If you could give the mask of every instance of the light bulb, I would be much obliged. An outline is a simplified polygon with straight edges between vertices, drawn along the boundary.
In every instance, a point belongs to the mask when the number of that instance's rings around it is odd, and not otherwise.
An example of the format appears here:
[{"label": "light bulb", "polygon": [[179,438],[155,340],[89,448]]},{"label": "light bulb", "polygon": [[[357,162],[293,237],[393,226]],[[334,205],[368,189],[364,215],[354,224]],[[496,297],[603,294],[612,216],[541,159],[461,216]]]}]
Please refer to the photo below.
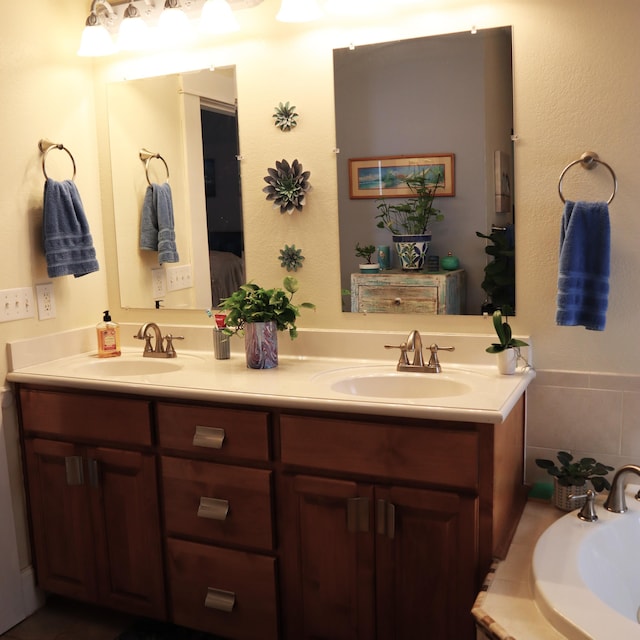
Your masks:
[{"label": "light bulb", "polygon": [[163,11],[160,15],[158,22],[158,30],[161,42],[170,45],[184,44],[191,38],[192,34],[191,26],[188,18],[176,0],[166,0]]},{"label": "light bulb", "polygon": [[125,11],[123,20],[118,31],[117,42],[118,49],[125,51],[140,50],[147,48],[149,44],[149,29],[147,24],[142,18],[134,5],[130,4]]},{"label": "light bulb", "polygon": [[76,55],[86,57],[93,57],[109,55],[115,53],[116,48],[108,31],[103,25],[99,23],[96,13],[91,13],[87,19],[84,29],[81,36],[81,42]]},{"label": "light bulb", "polygon": [[199,29],[204,33],[211,34],[220,34],[233,32],[238,30],[239,26],[232,9],[226,0],[207,0],[203,6],[199,25]]}]

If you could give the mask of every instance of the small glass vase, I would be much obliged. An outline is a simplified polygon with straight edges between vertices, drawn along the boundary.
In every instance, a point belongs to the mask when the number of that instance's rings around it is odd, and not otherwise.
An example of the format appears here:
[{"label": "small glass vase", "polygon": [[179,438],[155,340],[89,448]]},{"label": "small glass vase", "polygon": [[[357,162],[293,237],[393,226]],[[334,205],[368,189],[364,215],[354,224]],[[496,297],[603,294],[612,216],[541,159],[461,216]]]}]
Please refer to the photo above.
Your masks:
[{"label": "small glass vase", "polygon": [[275,321],[266,322],[246,323],[244,327],[246,362],[248,368],[257,369],[270,369],[278,366],[278,357],[277,326]]}]

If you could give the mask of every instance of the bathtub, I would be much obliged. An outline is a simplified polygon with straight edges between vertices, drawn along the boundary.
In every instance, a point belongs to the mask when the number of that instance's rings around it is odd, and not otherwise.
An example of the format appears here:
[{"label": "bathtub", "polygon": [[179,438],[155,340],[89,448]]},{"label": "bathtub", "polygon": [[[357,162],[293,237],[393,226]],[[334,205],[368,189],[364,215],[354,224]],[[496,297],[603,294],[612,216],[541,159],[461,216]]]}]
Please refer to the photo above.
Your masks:
[{"label": "bathtub", "polygon": [[639,611],[640,607],[640,503],[633,498],[640,486],[628,485],[626,492],[627,512],[623,514],[608,513],[602,505],[604,498],[597,498],[596,509],[599,519],[593,523],[582,522],[574,511],[560,518],[541,535],[535,547],[532,560],[533,591],[537,605],[546,618],[568,639],[613,640],[632,640],[640,637]]}]

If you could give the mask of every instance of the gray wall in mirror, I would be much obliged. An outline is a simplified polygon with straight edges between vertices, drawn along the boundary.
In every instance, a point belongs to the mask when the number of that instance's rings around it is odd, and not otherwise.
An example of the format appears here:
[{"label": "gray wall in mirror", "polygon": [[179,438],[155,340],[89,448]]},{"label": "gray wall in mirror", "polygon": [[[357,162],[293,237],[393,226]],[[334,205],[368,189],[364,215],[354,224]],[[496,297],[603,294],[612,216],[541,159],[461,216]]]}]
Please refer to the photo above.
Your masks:
[{"label": "gray wall in mirror", "polygon": [[[239,191],[239,183],[235,72],[233,67],[118,82],[108,86],[108,109],[113,195],[121,305],[125,308],[154,308],[159,297],[163,308],[202,309],[215,305],[220,297],[230,294],[244,279],[242,248],[242,215]],[[141,147],[160,154],[169,166],[179,263],[159,265],[157,252],[140,250],[138,244],[142,203],[148,186],[144,163],[138,158]],[[157,296],[152,285],[152,270],[161,269],[168,283],[171,267],[190,265],[192,278],[191,287]],[[148,167],[150,182],[159,183],[166,181],[166,172],[160,160],[152,159]]]},{"label": "gray wall in mirror", "polygon": [[[342,290],[350,290],[350,274],[357,272],[360,259],[355,257],[355,244],[392,245],[390,232],[376,228],[376,201],[372,199],[350,199],[349,194],[348,159],[354,158],[451,153],[455,154],[455,197],[437,197],[435,204],[445,215],[444,221],[433,223],[433,237],[429,253],[443,257],[450,251],[457,256],[467,275],[466,314],[480,314],[485,295],[481,287],[486,262],[485,241],[478,238],[475,232],[489,233],[493,225],[503,227],[513,223],[513,212],[496,213],[495,198],[494,153],[499,150],[508,155],[511,167],[513,117],[511,46],[511,27],[384,43],[334,51],[334,74],[336,111],[339,217]],[[343,296],[343,311],[350,311],[350,296]]]}]

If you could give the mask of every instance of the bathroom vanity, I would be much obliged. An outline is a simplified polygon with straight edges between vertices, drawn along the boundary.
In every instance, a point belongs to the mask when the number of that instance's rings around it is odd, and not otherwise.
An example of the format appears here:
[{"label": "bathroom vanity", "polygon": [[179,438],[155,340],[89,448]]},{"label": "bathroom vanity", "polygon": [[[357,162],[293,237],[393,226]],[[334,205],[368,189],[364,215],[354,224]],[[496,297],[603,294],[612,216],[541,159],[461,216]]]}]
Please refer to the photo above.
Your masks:
[{"label": "bathroom vanity", "polygon": [[248,371],[241,356],[220,362],[207,355],[193,359],[195,372],[174,372],[87,377],[87,367],[74,365],[92,357],[85,355],[18,369],[9,375],[18,393],[34,556],[39,584],[44,590],[124,611],[160,619],[234,639],[367,638],[415,638],[417,629],[426,637],[456,640],[475,637],[470,609],[493,558],[505,552],[523,506],[522,467],[526,373],[511,381],[484,372],[493,391],[504,384],[500,411],[448,409],[444,400],[432,400],[431,412],[422,403],[344,398],[322,386],[322,374],[339,364],[285,357],[276,371]]}]

